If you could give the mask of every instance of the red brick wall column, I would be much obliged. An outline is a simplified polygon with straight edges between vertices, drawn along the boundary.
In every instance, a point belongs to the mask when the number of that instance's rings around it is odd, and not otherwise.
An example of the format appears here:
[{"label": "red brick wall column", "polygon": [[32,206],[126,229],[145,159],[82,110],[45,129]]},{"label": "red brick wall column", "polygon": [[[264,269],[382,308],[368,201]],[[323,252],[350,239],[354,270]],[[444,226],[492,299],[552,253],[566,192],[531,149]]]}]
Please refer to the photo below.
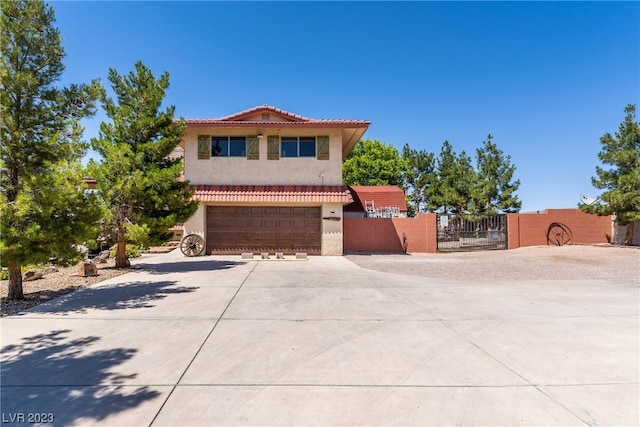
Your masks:
[{"label": "red brick wall column", "polygon": [[427,223],[426,238],[426,248],[425,252],[430,253],[437,253],[437,215],[434,213],[425,213],[423,214],[419,214],[418,217],[424,216]]},{"label": "red brick wall column", "polygon": [[507,249],[515,249],[520,247],[520,231],[519,227],[520,223],[519,218],[519,214],[513,213],[507,215]]}]

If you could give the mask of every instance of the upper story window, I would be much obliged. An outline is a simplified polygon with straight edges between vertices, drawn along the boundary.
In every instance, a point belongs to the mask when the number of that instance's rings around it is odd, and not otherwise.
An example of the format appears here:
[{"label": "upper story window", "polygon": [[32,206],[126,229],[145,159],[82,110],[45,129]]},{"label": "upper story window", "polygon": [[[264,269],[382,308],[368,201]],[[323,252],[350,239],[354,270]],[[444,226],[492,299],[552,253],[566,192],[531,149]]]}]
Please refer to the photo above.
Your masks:
[{"label": "upper story window", "polygon": [[238,137],[234,136],[230,137],[224,136],[211,136],[211,156],[218,157],[246,157],[246,138],[243,136]]},{"label": "upper story window", "polygon": [[280,143],[280,151],[281,157],[316,157],[316,137],[282,137]]}]

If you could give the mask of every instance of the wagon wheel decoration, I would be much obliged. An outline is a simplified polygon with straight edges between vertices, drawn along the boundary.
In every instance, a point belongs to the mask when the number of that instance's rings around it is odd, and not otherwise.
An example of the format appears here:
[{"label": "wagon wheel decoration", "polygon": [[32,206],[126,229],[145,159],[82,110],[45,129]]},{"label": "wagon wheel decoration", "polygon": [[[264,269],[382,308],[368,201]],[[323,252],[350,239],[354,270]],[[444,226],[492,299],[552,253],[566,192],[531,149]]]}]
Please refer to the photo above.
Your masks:
[{"label": "wagon wheel decoration", "polygon": [[183,238],[180,244],[180,248],[183,254],[188,257],[192,257],[200,255],[203,252],[205,244],[203,237],[197,234],[189,234]]},{"label": "wagon wheel decoration", "polygon": [[555,222],[551,223],[546,232],[547,242],[548,245],[562,246],[571,242],[572,238],[572,234],[570,229],[567,225],[560,223]]}]

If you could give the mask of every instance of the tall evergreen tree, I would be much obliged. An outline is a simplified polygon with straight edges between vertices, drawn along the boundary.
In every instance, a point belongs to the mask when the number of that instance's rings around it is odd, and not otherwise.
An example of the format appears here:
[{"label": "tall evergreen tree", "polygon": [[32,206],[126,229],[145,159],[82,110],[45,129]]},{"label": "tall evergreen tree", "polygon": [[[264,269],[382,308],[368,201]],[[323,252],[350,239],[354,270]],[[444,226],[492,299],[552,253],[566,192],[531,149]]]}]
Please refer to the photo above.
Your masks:
[{"label": "tall evergreen tree", "polygon": [[521,184],[519,180],[512,181],[516,166],[511,164],[511,157],[503,153],[492,140],[493,136],[489,134],[482,147],[476,150],[476,165],[477,179],[472,192],[473,206],[472,210],[474,214],[495,214],[500,212],[507,213],[520,211],[521,203],[515,193]]},{"label": "tall evergreen tree", "polygon": [[463,150],[456,158],[454,173],[450,182],[450,194],[449,199],[455,214],[463,214],[468,213],[472,202],[472,191],[474,184],[477,180],[477,176],[472,164],[472,158]]},{"label": "tall evergreen tree", "polygon": [[0,4],[0,195],[0,251],[3,265],[7,265],[9,274],[9,299],[23,299],[21,265],[42,262],[56,256],[59,261],[74,259],[73,244],[82,242],[93,232],[101,213],[91,196],[85,195],[79,160],[86,150],[86,144],[81,142],[82,129],[78,123],[81,118],[95,113],[95,103],[100,91],[99,81],[95,80],[89,85],[72,85],[63,89],[55,86],[65,69],[62,61],[65,56],[59,31],[54,25],[55,17],[53,9],[40,0],[2,0]]},{"label": "tall evergreen tree", "polygon": [[616,224],[628,226],[624,242],[627,246],[632,244],[634,229],[634,222],[640,220],[640,124],[634,121],[635,117],[635,105],[630,104],[625,107],[625,118],[614,135],[607,133],[600,138],[601,148],[598,157],[604,165],[611,166],[607,168],[596,165],[596,176],[592,178],[592,183],[596,188],[605,190],[599,198],[605,203],[584,204],[580,205],[580,209],[586,212],[601,215],[607,215],[616,214]]},{"label": "tall evergreen tree", "polygon": [[175,107],[171,106],[160,112],[160,108],[169,84],[169,72],[164,72],[157,81],[150,69],[139,61],[135,65],[135,70],[126,75],[119,75],[116,70],[110,69],[108,78],[116,97],[115,101],[103,93],[101,103],[112,123],[101,123],[99,137],[92,139],[92,146],[102,157],[100,164],[92,163],[91,167],[98,184],[99,193],[111,214],[107,218],[108,227],[117,242],[116,267],[121,268],[130,265],[126,254],[127,224],[145,224],[150,231],[150,243],[165,242],[169,237],[168,229],[177,223],[186,221],[197,209],[197,202],[191,200],[193,194],[188,191],[188,183],[181,180],[182,160],[169,158],[169,154],[179,143],[186,130],[186,125],[183,120],[173,122]]},{"label": "tall evergreen tree", "polygon": [[427,197],[427,206],[430,211],[438,211],[443,213],[462,214],[467,213],[471,202],[471,190],[476,179],[470,157],[463,151],[459,154],[455,153],[452,146],[448,141],[444,141],[439,155],[436,164],[437,181],[432,185],[426,189],[425,193]]},{"label": "tall evergreen tree", "polygon": [[425,211],[426,201],[425,190],[436,182],[436,178],[434,154],[426,151],[413,149],[406,143],[402,151],[402,157],[405,161],[404,180],[404,185],[403,185],[408,203],[408,212],[409,216],[413,216],[419,212]]},{"label": "tall evergreen tree", "polygon": [[343,184],[348,185],[395,185],[402,186],[403,182],[402,173],[405,168],[404,161],[395,147],[376,140],[365,139],[358,142],[343,163],[342,171],[343,173]]}]

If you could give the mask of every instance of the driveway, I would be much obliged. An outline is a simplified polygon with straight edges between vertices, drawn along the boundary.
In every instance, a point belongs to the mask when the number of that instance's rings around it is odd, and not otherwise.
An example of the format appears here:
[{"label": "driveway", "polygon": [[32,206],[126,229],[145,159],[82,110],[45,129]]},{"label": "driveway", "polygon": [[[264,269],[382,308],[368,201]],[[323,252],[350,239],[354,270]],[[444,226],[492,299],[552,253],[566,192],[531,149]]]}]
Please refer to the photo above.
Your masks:
[{"label": "driveway", "polygon": [[54,421],[55,425],[153,426],[270,425],[638,425],[640,395],[640,298],[637,282],[617,279],[613,270],[608,279],[529,278],[454,280],[365,269],[342,257],[314,257],[307,261],[241,261],[239,256],[186,258],[176,252],[139,261],[140,271],[115,278],[0,321],[2,335],[1,398],[4,425]]}]

